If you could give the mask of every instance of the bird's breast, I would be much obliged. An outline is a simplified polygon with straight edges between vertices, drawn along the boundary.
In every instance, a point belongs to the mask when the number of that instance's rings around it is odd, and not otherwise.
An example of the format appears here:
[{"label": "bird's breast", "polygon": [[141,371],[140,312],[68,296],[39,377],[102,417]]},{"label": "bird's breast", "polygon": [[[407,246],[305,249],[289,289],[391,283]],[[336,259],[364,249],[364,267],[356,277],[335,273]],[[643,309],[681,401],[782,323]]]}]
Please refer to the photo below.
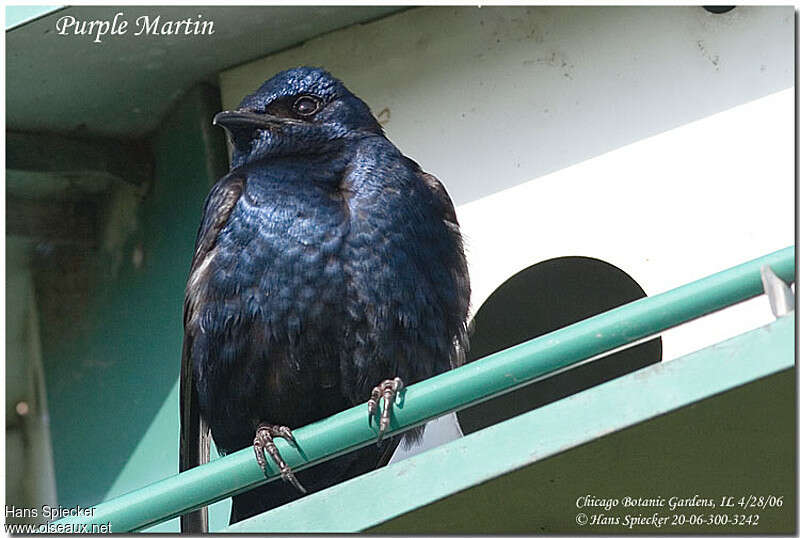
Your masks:
[{"label": "bird's breast", "polygon": [[291,185],[277,184],[270,187],[248,185],[219,236],[210,268],[208,294],[212,301],[210,319],[221,313],[221,319],[229,319],[244,325],[254,325],[253,330],[267,331],[270,338],[291,337],[318,325],[335,314],[345,295],[343,247],[349,228],[347,210],[340,197],[332,196],[329,190],[312,184],[301,189]]}]

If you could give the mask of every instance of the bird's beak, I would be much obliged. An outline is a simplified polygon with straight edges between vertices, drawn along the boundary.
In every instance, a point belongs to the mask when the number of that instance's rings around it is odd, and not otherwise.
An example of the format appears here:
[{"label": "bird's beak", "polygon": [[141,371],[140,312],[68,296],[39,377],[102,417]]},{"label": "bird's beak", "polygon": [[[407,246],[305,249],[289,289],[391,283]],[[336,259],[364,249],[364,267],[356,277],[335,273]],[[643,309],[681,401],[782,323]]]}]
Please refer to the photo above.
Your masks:
[{"label": "bird's beak", "polygon": [[235,110],[233,111],[224,111],[215,115],[213,119],[213,125],[218,125],[229,130],[233,127],[240,127],[249,126],[253,128],[266,128],[286,122],[283,118],[266,114],[261,114],[246,110]]}]

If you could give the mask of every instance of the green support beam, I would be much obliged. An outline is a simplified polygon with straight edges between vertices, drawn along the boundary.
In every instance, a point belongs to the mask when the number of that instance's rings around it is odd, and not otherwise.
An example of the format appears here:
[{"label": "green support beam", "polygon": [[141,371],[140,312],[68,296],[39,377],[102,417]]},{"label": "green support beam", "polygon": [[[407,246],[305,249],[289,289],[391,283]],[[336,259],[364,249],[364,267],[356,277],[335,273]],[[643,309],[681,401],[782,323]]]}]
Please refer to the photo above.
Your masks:
[{"label": "green support beam", "polygon": [[42,200],[33,200],[19,197],[6,193],[6,235],[50,244],[69,245],[90,249],[96,248],[99,243],[99,207],[100,203],[97,199],[91,198],[77,201],[52,199]]},{"label": "green support beam", "polygon": [[[656,296],[641,299],[521,344],[409,387],[394,410],[391,433],[396,434],[441,415],[479,402],[531,382],[540,377],[762,293],[759,268],[767,264],[785,281],[794,281],[794,246],[748,262]],[[114,533],[138,530],[276,478],[279,474],[274,466],[268,468],[269,479],[265,479],[250,450],[245,449],[207,464],[97,505],[90,516],[66,518],[58,522],[74,524],[110,522]],[[367,420],[366,403],[295,431],[299,450],[280,439],[276,442],[287,463],[298,470],[374,442],[377,428]]]},{"label": "green support beam", "polygon": [[83,138],[53,133],[31,133],[6,131],[6,148],[7,188],[16,194],[39,198],[80,193],[95,194],[102,192],[112,181],[124,181],[137,186],[153,179],[154,161],[149,146],[143,141],[122,141],[109,138]]}]

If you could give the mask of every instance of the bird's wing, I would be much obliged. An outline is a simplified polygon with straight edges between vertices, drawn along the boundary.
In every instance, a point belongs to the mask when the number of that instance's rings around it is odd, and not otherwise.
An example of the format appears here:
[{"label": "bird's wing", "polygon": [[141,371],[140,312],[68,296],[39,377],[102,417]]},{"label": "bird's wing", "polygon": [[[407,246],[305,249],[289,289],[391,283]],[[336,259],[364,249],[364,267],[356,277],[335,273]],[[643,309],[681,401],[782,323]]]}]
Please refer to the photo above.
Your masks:
[{"label": "bird's wing", "polygon": [[[180,472],[184,471],[208,462],[210,455],[210,434],[208,425],[200,415],[196,389],[192,377],[192,365],[191,354],[193,337],[198,329],[194,314],[199,299],[198,291],[201,287],[218,234],[225,225],[243,190],[244,178],[229,175],[219,181],[212,189],[206,201],[201,225],[199,230],[185,295],[184,308],[184,335],[180,379]],[[181,532],[195,534],[208,532],[207,507],[181,516]]]},{"label": "bird's wing", "polygon": [[[442,183],[433,175],[425,172],[420,169],[418,174],[433,195],[441,212],[441,216],[449,227],[455,232],[458,238],[459,249],[457,253],[458,259],[456,264],[457,270],[453,275],[456,287],[462,291],[458,295],[464,303],[458,306],[458,310],[462,311],[465,318],[469,308],[470,283],[460,230],[454,206],[451,199]],[[451,367],[455,368],[464,364],[469,347],[469,328],[465,325],[460,327],[454,339],[450,357]]]},{"label": "bird's wing", "polygon": [[428,188],[432,192],[440,207],[442,212],[442,217],[448,222],[458,226],[455,210],[451,199],[442,183],[433,175],[420,170],[419,175]]}]

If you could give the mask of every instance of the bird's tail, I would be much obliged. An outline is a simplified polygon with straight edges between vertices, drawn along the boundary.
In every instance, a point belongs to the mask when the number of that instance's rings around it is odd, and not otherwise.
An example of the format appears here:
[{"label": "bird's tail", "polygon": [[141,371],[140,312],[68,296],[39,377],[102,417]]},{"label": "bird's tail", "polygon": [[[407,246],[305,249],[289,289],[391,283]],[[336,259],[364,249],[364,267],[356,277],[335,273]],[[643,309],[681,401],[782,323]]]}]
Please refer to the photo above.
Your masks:
[{"label": "bird's tail", "polygon": [[[181,404],[180,416],[181,420],[180,439],[180,473],[208,462],[210,457],[210,431],[207,423],[200,415],[196,392],[191,379],[191,369],[185,360],[181,372],[181,384],[180,388]],[[181,516],[181,532],[191,534],[208,533],[208,514],[207,507],[199,509]]]}]

